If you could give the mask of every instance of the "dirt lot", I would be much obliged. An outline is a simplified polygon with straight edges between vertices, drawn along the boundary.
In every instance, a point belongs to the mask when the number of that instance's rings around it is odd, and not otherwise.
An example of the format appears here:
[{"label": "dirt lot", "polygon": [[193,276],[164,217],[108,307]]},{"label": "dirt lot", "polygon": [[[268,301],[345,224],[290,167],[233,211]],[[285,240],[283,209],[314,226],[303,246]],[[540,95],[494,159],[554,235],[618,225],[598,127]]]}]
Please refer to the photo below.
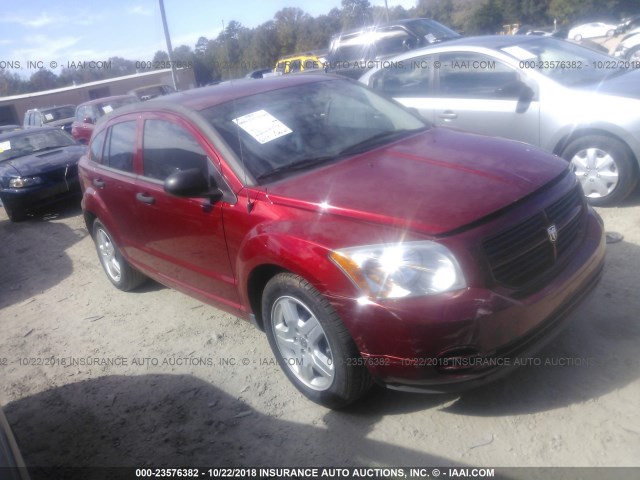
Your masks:
[{"label": "dirt lot", "polygon": [[[600,209],[608,230],[623,233],[623,242],[609,244],[605,276],[593,295],[575,312],[569,328],[535,358],[540,364],[527,366],[502,381],[461,395],[431,396],[376,390],[364,401],[346,411],[334,412],[312,404],[298,393],[276,366],[265,337],[249,324],[152,282],[133,294],[115,290],[102,271],[77,205],[62,207],[19,224],[11,224],[0,208],[0,353],[1,399],[29,466],[309,466],[412,465],[435,466],[640,466],[640,360],[637,352],[640,339],[638,282],[640,266],[640,191],[619,208]],[[118,365],[103,365],[109,358]]]}]

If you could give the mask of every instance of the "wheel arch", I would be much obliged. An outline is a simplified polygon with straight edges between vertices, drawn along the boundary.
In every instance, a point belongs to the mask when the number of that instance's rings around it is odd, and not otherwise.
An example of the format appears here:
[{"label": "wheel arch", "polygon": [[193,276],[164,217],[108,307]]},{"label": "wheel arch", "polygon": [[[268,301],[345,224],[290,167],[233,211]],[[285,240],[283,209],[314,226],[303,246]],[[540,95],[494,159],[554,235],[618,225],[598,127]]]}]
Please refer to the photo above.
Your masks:
[{"label": "wheel arch", "polygon": [[634,152],[634,150],[624,138],[608,130],[596,128],[578,128],[580,129],[573,130],[563,135],[556,143],[552,151],[551,152],[561,157],[563,152],[569,144],[578,139],[590,136],[604,136],[620,142],[634,161],[636,172],[638,171],[639,163],[638,157]]},{"label": "wheel arch", "polygon": [[255,318],[255,323],[258,328],[264,332],[264,319],[262,313],[262,295],[269,280],[278,274],[289,271],[281,266],[274,264],[268,263],[259,265],[252,270],[249,274],[246,285],[247,291],[247,295],[250,308]]}]

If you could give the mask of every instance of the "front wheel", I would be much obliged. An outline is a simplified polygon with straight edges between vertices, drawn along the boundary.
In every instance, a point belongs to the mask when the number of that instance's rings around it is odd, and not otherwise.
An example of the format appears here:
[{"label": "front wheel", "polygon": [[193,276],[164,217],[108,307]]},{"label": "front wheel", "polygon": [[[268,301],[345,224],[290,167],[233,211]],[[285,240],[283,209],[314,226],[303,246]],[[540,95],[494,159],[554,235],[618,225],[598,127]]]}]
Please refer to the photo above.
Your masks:
[{"label": "front wheel", "polygon": [[27,216],[27,212],[22,208],[15,206],[10,203],[3,201],[3,205],[5,209],[6,214],[11,222],[19,222],[25,220]]},{"label": "front wheel", "polygon": [[363,396],[373,384],[371,378],[348,331],[329,302],[314,287],[301,277],[290,273],[282,273],[273,277],[267,284],[263,292],[262,309],[267,336],[272,350],[281,368],[293,384],[307,397],[317,403],[330,408],[340,408],[354,402]]},{"label": "front wheel", "polygon": [[133,290],[145,282],[146,278],[144,275],[132,267],[122,256],[110,233],[99,220],[95,220],[93,227],[93,235],[98,255],[104,270],[112,284],[121,290],[126,291]]},{"label": "front wheel", "polygon": [[637,166],[633,157],[626,146],[620,141],[610,137],[599,135],[578,138],[573,141],[563,150],[562,157],[571,162],[571,167],[582,185],[584,193],[590,204],[598,206],[609,206],[617,204],[629,195],[633,190],[637,182]]}]

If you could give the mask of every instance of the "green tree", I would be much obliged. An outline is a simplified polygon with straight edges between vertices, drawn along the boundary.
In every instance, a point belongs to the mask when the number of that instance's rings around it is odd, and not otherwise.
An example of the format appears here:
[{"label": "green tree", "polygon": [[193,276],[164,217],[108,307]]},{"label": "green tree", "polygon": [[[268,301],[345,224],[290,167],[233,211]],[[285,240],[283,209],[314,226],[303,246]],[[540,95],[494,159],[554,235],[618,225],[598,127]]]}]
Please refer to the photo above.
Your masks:
[{"label": "green tree", "polygon": [[480,34],[492,34],[501,30],[505,20],[500,0],[488,0],[485,4],[481,5],[475,10],[474,14],[470,19],[466,29],[469,33]]},{"label": "green tree", "polygon": [[369,1],[370,0],[342,0],[342,26],[344,30],[371,25],[373,18],[373,10]]},{"label": "green tree", "polygon": [[52,89],[58,87],[58,81],[57,75],[49,70],[44,69],[40,69],[32,74],[29,79],[30,87],[30,91],[40,91]]}]

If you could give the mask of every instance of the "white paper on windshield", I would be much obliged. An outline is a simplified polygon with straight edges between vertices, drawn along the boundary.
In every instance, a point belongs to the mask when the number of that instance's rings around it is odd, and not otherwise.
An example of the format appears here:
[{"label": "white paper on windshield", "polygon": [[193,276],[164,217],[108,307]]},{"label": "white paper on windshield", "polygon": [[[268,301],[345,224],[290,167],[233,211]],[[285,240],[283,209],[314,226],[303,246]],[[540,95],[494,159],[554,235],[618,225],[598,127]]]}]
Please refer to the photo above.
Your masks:
[{"label": "white paper on windshield", "polygon": [[112,112],[113,111],[113,107],[110,105],[103,105],[102,108],[104,114],[108,114]]},{"label": "white paper on windshield", "polygon": [[264,144],[278,138],[293,132],[288,127],[276,118],[264,110],[260,110],[240,117],[233,120],[236,124],[250,135],[261,144]]},{"label": "white paper on windshield", "polygon": [[509,46],[511,47],[506,47],[502,49],[505,53],[507,53],[522,61],[536,59],[537,55],[534,54],[519,46]]},{"label": "white paper on windshield", "polygon": [[5,142],[0,142],[0,153],[11,149],[11,145],[10,141],[3,141]]},{"label": "white paper on windshield", "polygon": [[54,117],[53,116],[52,114],[48,113],[44,115],[46,121],[52,121]]}]

